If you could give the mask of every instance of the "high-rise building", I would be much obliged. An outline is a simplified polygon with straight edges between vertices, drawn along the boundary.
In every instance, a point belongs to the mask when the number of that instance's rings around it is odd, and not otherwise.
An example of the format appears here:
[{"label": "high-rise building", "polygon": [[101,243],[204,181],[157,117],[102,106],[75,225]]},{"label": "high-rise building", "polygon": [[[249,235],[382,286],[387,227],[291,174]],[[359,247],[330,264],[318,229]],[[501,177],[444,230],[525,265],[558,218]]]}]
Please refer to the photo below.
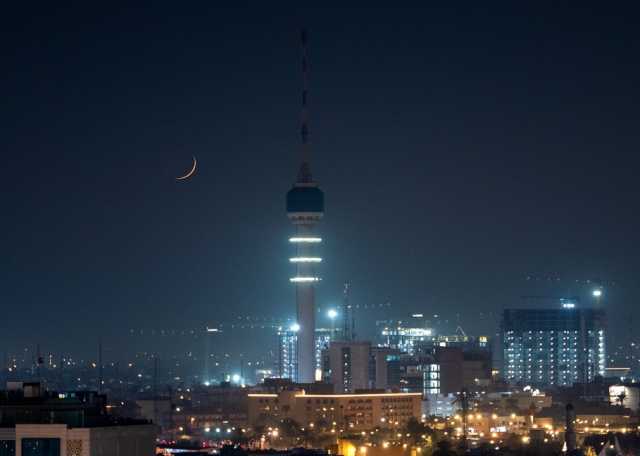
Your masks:
[{"label": "high-rise building", "polygon": [[401,320],[384,320],[375,322],[379,330],[379,342],[384,346],[398,349],[405,353],[414,354],[416,345],[420,342],[431,341],[435,333],[430,326],[430,322],[424,318],[424,315],[420,313],[414,313],[409,318]]},{"label": "high-rise building", "polygon": [[434,339],[431,328],[426,328],[404,327],[399,325],[394,327],[386,327],[382,329],[381,334],[384,341],[384,346],[395,348],[412,355],[415,353],[416,346],[420,343],[428,342],[432,342]]},{"label": "high-rise building", "polygon": [[400,357],[400,351],[396,349],[387,347],[371,347],[370,358],[370,386],[375,389],[391,389],[399,385],[399,374],[398,361]]},{"label": "high-rise building", "polygon": [[297,357],[298,342],[297,333],[299,328],[297,324],[294,324],[289,327],[278,329],[278,348],[277,371],[278,377],[290,379],[295,382],[298,377],[298,355]]},{"label": "high-rise building", "polygon": [[315,362],[316,376],[315,380],[321,380],[321,378],[318,378],[319,374],[321,375],[322,365],[322,352],[328,348],[331,342],[331,341],[335,339],[335,331],[331,329],[323,328],[316,328],[315,335]]},{"label": "high-rise building", "polygon": [[433,353],[437,347],[459,347],[466,351],[471,350],[490,350],[489,338],[485,336],[469,336],[459,327],[455,334],[439,334],[431,327],[431,323],[423,318],[423,314],[413,314],[410,319],[378,321],[377,325],[380,329],[378,341],[380,345],[397,349],[404,353],[413,355]]},{"label": "high-rise building", "polygon": [[[299,324],[295,323],[286,328],[280,327],[277,332],[278,340],[278,355],[276,366],[276,375],[281,378],[286,378],[295,382],[299,378],[298,371],[298,333],[300,330]],[[315,332],[314,367],[314,380],[320,380],[319,375],[321,374],[322,362],[322,352],[329,347],[332,338],[333,330],[322,328],[316,328]]]},{"label": "high-rise building", "polygon": [[323,367],[325,380],[332,384],[336,393],[351,393],[357,390],[367,389],[371,387],[370,376],[371,378],[371,343],[364,341],[333,341],[324,352],[324,363]]},{"label": "high-rise building", "polygon": [[513,384],[544,386],[554,385],[561,386],[590,382],[597,376],[604,376],[606,364],[605,339],[605,314],[603,309],[582,309],[564,299],[560,308],[534,309],[508,309],[504,311],[502,327],[504,362],[503,373],[505,380]]},{"label": "high-rise building", "polygon": [[294,247],[294,254],[289,260],[295,267],[295,275],[289,279],[295,285],[297,317],[297,376],[296,381],[306,383],[314,381],[315,375],[315,286],[320,279],[315,268],[322,260],[317,251],[322,240],[316,232],[316,226],[323,216],[324,208],[324,194],[313,179],[310,166],[310,155],[308,135],[307,104],[307,78],[306,33],[302,32],[303,62],[302,124],[301,128],[302,148],[302,160],[296,181],[286,197],[286,205],[288,217],[293,224],[295,231],[289,240]]}]

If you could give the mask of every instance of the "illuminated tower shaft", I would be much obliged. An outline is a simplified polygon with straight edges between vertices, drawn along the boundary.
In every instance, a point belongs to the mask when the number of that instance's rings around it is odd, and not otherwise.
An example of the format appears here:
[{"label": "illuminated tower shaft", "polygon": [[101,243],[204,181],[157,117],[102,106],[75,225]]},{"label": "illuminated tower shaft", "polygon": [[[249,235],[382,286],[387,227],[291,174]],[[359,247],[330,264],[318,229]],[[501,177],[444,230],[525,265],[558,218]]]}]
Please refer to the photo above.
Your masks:
[{"label": "illuminated tower shaft", "polygon": [[308,134],[307,96],[308,92],[308,68],[306,48],[307,34],[303,31],[301,37],[303,55],[302,62],[303,85],[301,130],[302,148],[302,160],[296,181],[287,195],[287,213],[295,228],[295,232],[289,241],[294,245],[295,253],[289,260],[295,265],[295,275],[289,279],[295,285],[297,318],[296,326],[297,332],[297,358],[298,382],[313,382],[315,378],[315,286],[320,279],[316,272],[317,266],[322,260],[318,252],[321,240],[316,231],[316,226],[322,217],[324,210],[324,194],[313,180],[310,167],[310,156]]},{"label": "illuminated tower shaft", "polygon": [[[297,331],[297,356],[298,376],[297,381],[304,383],[314,382],[315,378],[315,288],[320,279],[315,268],[321,261],[318,251],[321,240],[316,233],[315,226],[322,216],[322,212],[292,212],[292,198],[299,194],[301,190],[305,192],[311,190],[322,199],[322,192],[316,187],[299,187],[295,185],[288,195],[288,215],[295,227],[295,235],[289,239],[294,246],[295,254],[289,259],[295,266],[295,273],[290,280],[295,286],[297,323],[295,327]],[[306,205],[306,210],[313,209]]]}]

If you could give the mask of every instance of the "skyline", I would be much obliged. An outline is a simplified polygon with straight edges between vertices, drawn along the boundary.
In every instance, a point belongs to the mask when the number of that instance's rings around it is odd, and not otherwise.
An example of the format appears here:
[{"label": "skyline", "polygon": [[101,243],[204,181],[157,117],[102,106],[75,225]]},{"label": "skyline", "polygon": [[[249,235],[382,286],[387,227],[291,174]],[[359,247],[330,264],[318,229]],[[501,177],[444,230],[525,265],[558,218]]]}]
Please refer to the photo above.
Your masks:
[{"label": "skyline", "polygon": [[[326,263],[317,303],[338,306],[345,279],[352,283],[351,300],[361,305],[391,302],[397,312],[493,312],[518,305],[529,287],[548,286],[525,278],[555,276],[566,280],[548,294],[588,297],[592,287],[585,280],[602,280],[612,333],[623,330],[639,316],[634,304],[640,294],[635,278],[639,256],[636,169],[638,87],[633,84],[640,72],[633,57],[640,46],[639,36],[621,12],[516,7],[476,9],[473,19],[457,9],[411,9],[389,12],[371,7],[362,19],[354,9],[331,10],[239,9],[218,10],[128,9],[109,12],[51,7],[24,24],[25,11],[15,10],[4,45],[11,70],[5,75],[6,109],[2,111],[3,170],[15,170],[3,180],[0,199],[7,215],[0,247],[6,254],[0,298],[7,318],[0,328],[10,341],[34,340],[27,327],[52,344],[76,344],[90,336],[114,337],[124,328],[182,323],[187,327],[259,312],[286,317],[293,313],[295,298],[289,282],[288,239],[290,232],[281,198],[293,183],[298,155],[299,50],[295,38],[303,15],[312,37],[311,113],[314,172],[328,196],[322,228]],[[174,182],[195,155],[199,170],[188,182]],[[256,23],[269,10],[275,23]],[[586,93],[593,98],[590,106],[580,99]]]}]

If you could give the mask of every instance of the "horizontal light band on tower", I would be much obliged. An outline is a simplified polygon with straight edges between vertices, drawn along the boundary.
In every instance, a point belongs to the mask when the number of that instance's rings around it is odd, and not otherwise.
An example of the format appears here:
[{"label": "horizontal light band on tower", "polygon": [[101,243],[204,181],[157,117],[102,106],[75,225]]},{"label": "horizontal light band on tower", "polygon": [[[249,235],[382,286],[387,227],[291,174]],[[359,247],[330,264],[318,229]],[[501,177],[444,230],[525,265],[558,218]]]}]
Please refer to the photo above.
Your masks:
[{"label": "horizontal light band on tower", "polygon": [[305,283],[321,281],[319,277],[303,277],[297,276],[299,277],[294,277],[290,278],[290,282],[299,283]]},{"label": "horizontal light band on tower", "polygon": [[290,262],[295,263],[318,263],[322,261],[322,258],[318,257],[294,257],[289,259]]},{"label": "horizontal light band on tower", "polygon": [[293,237],[289,239],[289,242],[296,243],[318,243],[322,242],[322,239],[318,237]]}]

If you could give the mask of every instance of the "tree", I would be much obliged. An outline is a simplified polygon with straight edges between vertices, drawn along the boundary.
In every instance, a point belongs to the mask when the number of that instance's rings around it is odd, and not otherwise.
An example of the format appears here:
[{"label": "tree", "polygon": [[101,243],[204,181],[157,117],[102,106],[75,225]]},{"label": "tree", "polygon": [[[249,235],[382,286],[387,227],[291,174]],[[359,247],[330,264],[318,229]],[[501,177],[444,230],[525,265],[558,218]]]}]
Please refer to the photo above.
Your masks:
[{"label": "tree", "polygon": [[289,418],[286,418],[280,421],[280,435],[284,438],[288,438],[292,440],[297,445],[298,440],[303,437],[303,432],[299,423],[294,420]]},{"label": "tree", "polygon": [[433,431],[430,427],[418,420],[414,417],[411,417],[408,421],[405,427],[405,433],[410,435],[410,439],[413,445],[417,445],[423,441],[423,435],[432,435]]},{"label": "tree", "polygon": [[453,449],[450,441],[446,439],[438,441],[436,450],[433,452],[433,456],[454,456],[458,453]]}]

